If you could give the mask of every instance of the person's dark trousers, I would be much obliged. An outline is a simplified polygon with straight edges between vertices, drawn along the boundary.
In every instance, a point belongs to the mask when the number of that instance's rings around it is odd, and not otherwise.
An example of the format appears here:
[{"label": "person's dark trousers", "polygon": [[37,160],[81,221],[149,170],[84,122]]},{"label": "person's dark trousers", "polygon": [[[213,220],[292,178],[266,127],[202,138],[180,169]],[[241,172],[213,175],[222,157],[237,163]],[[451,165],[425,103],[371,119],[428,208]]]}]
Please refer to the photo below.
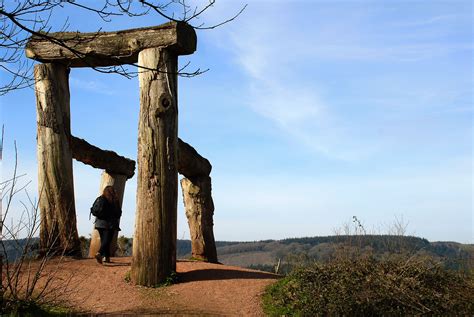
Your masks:
[{"label": "person's dark trousers", "polygon": [[115,230],[106,229],[102,228],[98,228],[99,233],[100,237],[100,247],[99,252],[101,256],[106,257],[110,257],[110,246],[113,238],[114,232]]}]

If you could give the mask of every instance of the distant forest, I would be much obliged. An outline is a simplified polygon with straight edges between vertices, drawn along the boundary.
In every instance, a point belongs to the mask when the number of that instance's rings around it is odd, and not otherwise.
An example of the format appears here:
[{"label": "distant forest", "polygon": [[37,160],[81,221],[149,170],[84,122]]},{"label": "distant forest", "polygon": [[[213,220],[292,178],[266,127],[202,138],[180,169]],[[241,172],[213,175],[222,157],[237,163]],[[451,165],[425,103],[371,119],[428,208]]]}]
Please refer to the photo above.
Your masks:
[{"label": "distant forest", "polygon": [[[283,271],[289,271],[296,265],[311,262],[325,262],[337,256],[341,253],[368,254],[378,257],[400,254],[408,254],[417,257],[429,257],[443,264],[446,268],[458,270],[474,270],[474,244],[463,244],[455,242],[431,242],[422,238],[411,236],[381,235],[341,235],[337,236],[330,236],[295,238],[291,238],[280,240],[268,240],[249,242],[216,241],[219,261],[224,264],[246,267],[269,271],[273,271],[279,261]],[[2,252],[6,254],[9,260],[14,259],[20,255],[22,249],[26,244],[27,240],[17,240],[15,241],[3,241],[4,248]],[[191,240],[177,240],[177,257],[182,259],[191,258]],[[118,256],[131,256],[132,244],[132,238],[120,237],[118,241]],[[37,237],[29,243],[29,254],[34,255],[38,244]],[[89,242],[87,238],[81,237],[84,255],[88,253],[87,249]]]},{"label": "distant forest", "polygon": [[[290,270],[299,263],[305,263],[313,261],[325,262],[337,256],[339,252],[350,252],[359,254],[363,253],[381,257],[398,254],[411,255],[418,257],[429,257],[443,264],[446,268],[458,270],[474,270],[474,245],[454,242],[430,242],[426,239],[412,236],[382,235],[340,235],[338,236],[327,236],[295,238],[291,238],[280,240],[267,240],[251,242],[240,242],[220,241],[216,242],[219,261],[225,264],[252,268],[269,271],[273,271],[279,260],[284,270]],[[178,240],[177,253],[179,258],[187,258],[191,256],[191,244],[189,240]]]},{"label": "distant forest", "polygon": [[[440,263],[447,268],[457,270],[474,270],[474,245],[454,242],[431,242],[422,238],[411,236],[381,235],[341,235],[335,236],[293,238],[278,240],[270,240],[251,242],[217,242],[217,248],[219,259],[222,263],[259,269],[273,271],[279,260],[284,270],[290,270],[296,265],[311,262],[326,262],[342,253],[351,253],[355,255],[367,254],[377,257],[384,257],[396,255],[410,255],[418,258],[428,257]],[[190,251],[189,242],[182,241],[183,245],[180,251],[185,258]]]}]

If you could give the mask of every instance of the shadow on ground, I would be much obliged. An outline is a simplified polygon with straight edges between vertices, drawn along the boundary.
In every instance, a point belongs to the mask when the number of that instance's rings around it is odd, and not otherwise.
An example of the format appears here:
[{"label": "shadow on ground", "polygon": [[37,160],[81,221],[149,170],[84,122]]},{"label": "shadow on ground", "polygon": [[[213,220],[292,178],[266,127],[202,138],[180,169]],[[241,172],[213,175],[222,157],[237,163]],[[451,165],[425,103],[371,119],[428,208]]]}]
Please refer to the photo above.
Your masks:
[{"label": "shadow on ground", "polygon": [[200,269],[187,272],[178,273],[178,277],[179,283],[183,283],[196,281],[217,280],[242,279],[277,279],[280,277],[271,273],[248,271],[240,271],[225,269]]},{"label": "shadow on ground", "polygon": [[112,261],[108,263],[103,263],[104,266],[116,267],[121,266],[131,266],[131,262],[116,262]]}]

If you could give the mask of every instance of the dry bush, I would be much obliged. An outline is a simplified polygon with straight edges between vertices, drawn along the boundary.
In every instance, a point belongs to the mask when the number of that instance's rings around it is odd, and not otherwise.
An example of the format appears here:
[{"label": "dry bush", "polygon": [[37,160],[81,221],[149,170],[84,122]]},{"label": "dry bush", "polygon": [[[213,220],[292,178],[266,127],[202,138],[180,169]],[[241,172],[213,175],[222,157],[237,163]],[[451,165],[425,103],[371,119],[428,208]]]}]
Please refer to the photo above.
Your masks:
[{"label": "dry bush", "polygon": [[303,316],[336,315],[360,316],[387,315],[418,315],[423,314],[446,315],[474,315],[474,280],[473,276],[447,270],[432,262],[409,259],[400,259],[379,260],[372,257],[361,258],[357,259],[339,259],[326,264],[315,264],[295,271],[269,288],[264,298],[265,308],[268,314],[274,316],[288,315]]},{"label": "dry bush", "polygon": [[[59,279],[57,273],[63,257],[57,257],[53,262],[51,254],[47,249],[40,257],[38,253],[38,244],[39,218],[38,203],[31,199],[26,189],[29,183],[20,184],[24,175],[17,175],[17,151],[15,143],[15,165],[12,177],[0,183],[0,265],[0,271],[2,278],[0,286],[0,314],[22,315],[28,312],[41,314],[43,307],[50,307],[59,305],[56,294],[65,292],[68,287],[69,279],[57,281],[60,283],[52,283]],[[16,198],[20,193],[24,193],[27,200],[26,203]]]},{"label": "dry bush", "polygon": [[[352,316],[395,315],[419,315],[423,314],[444,315],[474,315],[474,273],[469,271],[455,271],[446,269],[443,263],[430,256],[420,255],[420,243],[426,243],[423,239],[405,236],[407,224],[397,219],[389,235],[368,235],[363,225],[357,218],[353,216],[353,224],[347,224],[339,232],[338,240],[328,261],[319,262],[298,258],[299,265],[294,265],[296,269],[287,276],[268,288],[264,297],[264,306],[267,313],[272,316],[301,316],[342,315]],[[389,251],[381,256],[373,248],[382,248]]]}]

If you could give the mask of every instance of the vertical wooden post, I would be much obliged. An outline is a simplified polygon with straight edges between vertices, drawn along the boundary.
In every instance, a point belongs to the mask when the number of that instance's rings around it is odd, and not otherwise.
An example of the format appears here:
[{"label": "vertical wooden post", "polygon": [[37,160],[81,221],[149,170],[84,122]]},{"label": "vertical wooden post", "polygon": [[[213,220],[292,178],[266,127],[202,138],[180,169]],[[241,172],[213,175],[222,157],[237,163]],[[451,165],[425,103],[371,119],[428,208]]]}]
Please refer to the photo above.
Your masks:
[{"label": "vertical wooden post", "polygon": [[[113,186],[118,197],[121,208],[122,207],[124,192],[127,179],[127,176],[118,174],[114,174],[103,171],[99,188],[99,196],[103,194],[103,189],[107,186]],[[100,249],[100,237],[98,232],[93,225],[91,236],[91,240],[89,250],[89,257],[93,257]],[[114,236],[113,240],[110,247],[110,255],[114,256],[117,249],[117,245],[118,231],[117,231]]]},{"label": "vertical wooden post", "polygon": [[213,222],[214,206],[211,194],[211,178],[208,176],[201,176],[190,179],[184,177],[181,182],[184,203],[190,231],[192,250],[192,257],[213,263],[218,263],[215,241],[213,231]]},{"label": "vertical wooden post", "polygon": [[177,90],[177,55],[163,48],[150,48],[139,52],[138,65],[148,68],[161,70],[159,72],[139,68],[140,98],[140,108],[138,138],[138,158],[137,195],[135,229],[133,244],[133,255],[131,275],[133,282],[139,285],[154,286],[161,282],[176,269],[177,194],[177,129],[178,125]]},{"label": "vertical wooden post", "polygon": [[38,168],[39,206],[41,214],[40,237],[40,248],[42,252],[53,251],[53,254],[80,255],[80,243],[77,230],[75,207],[73,179],[72,157],[70,143],[70,100],[68,79],[70,70],[64,65],[51,63],[36,65],[34,71],[36,84],[35,89],[37,104],[37,146]]}]

